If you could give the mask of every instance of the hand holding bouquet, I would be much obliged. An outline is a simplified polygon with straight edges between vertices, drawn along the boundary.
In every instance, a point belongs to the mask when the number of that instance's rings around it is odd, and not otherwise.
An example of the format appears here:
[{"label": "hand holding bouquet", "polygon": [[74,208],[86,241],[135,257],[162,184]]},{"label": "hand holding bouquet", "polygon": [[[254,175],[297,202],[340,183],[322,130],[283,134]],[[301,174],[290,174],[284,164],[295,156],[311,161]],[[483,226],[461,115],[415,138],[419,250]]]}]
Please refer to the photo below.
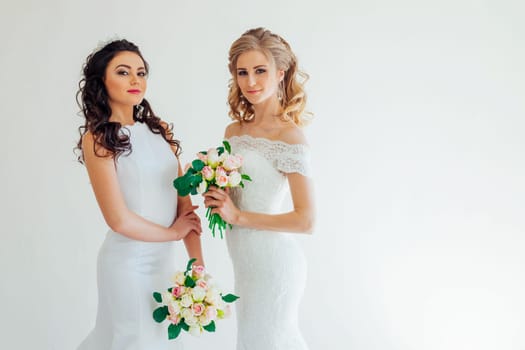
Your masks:
[{"label": "hand holding bouquet", "polygon": [[216,327],[215,321],[229,316],[230,308],[227,304],[235,301],[239,298],[232,294],[223,295],[216,287],[210,284],[210,277],[206,274],[203,266],[194,266],[195,259],[191,259],[188,264],[185,272],[180,271],[175,274],[174,278],[174,286],[170,288],[164,293],[154,292],[153,296],[156,301],[162,305],[153,311],[153,317],[156,322],[160,323],[166,320],[170,322],[168,329],[168,338],[173,339],[177,338],[183,329],[193,335],[199,335],[205,330],[209,332],[214,332]]},{"label": "hand holding bouquet", "polygon": [[[243,160],[241,156],[232,154],[230,145],[227,141],[223,141],[223,146],[209,149],[208,151],[202,151],[197,154],[198,159],[193,160],[183,176],[176,178],[173,183],[180,196],[185,196],[190,194],[205,193],[211,185],[223,189],[237,187],[244,187],[243,180],[251,181],[251,178],[247,175],[239,172]],[[212,208],[208,208],[206,214],[210,228],[214,237],[216,228],[218,229],[222,237],[227,224],[219,214],[211,214]]]}]

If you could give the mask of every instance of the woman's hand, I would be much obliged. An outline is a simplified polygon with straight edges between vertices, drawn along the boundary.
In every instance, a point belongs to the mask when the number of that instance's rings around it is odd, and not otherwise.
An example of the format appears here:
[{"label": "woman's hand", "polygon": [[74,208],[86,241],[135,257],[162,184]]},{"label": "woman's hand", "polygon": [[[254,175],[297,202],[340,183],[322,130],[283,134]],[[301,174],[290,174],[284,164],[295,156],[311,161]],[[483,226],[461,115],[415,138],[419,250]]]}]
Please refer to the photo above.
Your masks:
[{"label": "woman's hand", "polygon": [[174,232],[175,236],[175,240],[180,240],[186,237],[189,233],[194,232],[199,235],[202,233],[201,223],[199,218],[195,211],[199,206],[192,206],[187,209],[181,212],[179,216],[176,219],[174,223],[170,226],[170,230]]},{"label": "woman's hand", "polygon": [[225,191],[214,186],[210,186],[208,191],[203,194],[205,207],[207,208],[211,207],[212,209],[211,213],[213,214],[218,213],[228,224],[236,225],[240,216],[241,212],[235,205],[232,201],[229,195],[227,190]]}]

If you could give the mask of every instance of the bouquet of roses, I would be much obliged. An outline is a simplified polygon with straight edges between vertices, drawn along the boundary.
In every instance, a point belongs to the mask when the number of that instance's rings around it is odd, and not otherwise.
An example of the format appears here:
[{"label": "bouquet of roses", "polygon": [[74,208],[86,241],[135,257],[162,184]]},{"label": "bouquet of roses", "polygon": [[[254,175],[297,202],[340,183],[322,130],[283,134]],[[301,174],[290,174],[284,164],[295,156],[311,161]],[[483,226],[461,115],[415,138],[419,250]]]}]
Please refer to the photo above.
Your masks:
[{"label": "bouquet of roses", "polygon": [[175,274],[174,278],[174,286],[170,288],[164,293],[154,292],[153,297],[161,305],[153,311],[153,317],[156,322],[161,323],[167,320],[169,321],[168,332],[168,338],[173,339],[177,338],[182,330],[186,331],[193,335],[199,335],[205,330],[209,332],[214,332],[216,327],[215,321],[229,316],[230,312],[230,307],[228,304],[233,302],[239,298],[232,294],[223,295],[216,287],[210,284],[210,276],[206,274],[203,266],[192,266],[196,259],[191,259],[188,264],[185,272],[180,271]]},{"label": "bouquet of roses", "polygon": [[[244,188],[243,180],[251,181],[251,178],[246,174],[242,174],[238,171],[242,165],[243,160],[241,156],[232,154],[230,145],[227,141],[223,141],[223,146],[212,148],[207,151],[202,151],[197,154],[197,159],[193,160],[183,176],[176,178],[173,183],[180,196],[185,196],[191,193],[193,195],[206,192],[209,186],[213,185],[223,189],[241,186],[240,187]],[[217,227],[222,237],[227,224],[218,214],[211,214],[212,208],[208,208],[206,214],[213,237]],[[231,229],[232,224],[228,224]]]}]

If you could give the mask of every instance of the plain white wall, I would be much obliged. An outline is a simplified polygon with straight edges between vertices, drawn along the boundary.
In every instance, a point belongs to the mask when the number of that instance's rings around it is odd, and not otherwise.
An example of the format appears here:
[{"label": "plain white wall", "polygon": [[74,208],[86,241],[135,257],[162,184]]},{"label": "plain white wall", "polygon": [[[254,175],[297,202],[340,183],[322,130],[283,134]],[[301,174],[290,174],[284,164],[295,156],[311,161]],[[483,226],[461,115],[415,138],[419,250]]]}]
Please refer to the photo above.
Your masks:
[{"label": "plain white wall", "polygon": [[[95,258],[106,231],[84,170],[72,153],[81,119],[74,99],[82,63],[98,42],[122,36],[138,44],[152,67],[147,96],[159,115],[175,124],[176,135],[183,141],[183,161],[190,161],[196,151],[219,143],[226,122],[227,53],[230,43],[249,27],[266,26],[288,39],[311,78],[307,86],[309,108],[317,117],[306,131],[312,145],[318,203],[318,223],[315,235],[301,240],[309,260],[309,277],[300,315],[301,326],[311,349],[408,350],[525,349],[525,284],[524,161],[525,27],[523,2],[499,0],[475,1],[301,1],[297,0],[237,1],[99,1],[19,1],[0,4],[0,116],[2,120],[1,208],[0,347],[4,349],[73,349],[93,326],[96,306]],[[224,242],[204,234],[203,243],[208,267],[226,290],[233,286],[231,267]],[[186,336],[189,349],[233,349],[235,326],[233,317],[218,324],[218,332],[197,338]],[[187,261],[181,248],[181,267]]]}]

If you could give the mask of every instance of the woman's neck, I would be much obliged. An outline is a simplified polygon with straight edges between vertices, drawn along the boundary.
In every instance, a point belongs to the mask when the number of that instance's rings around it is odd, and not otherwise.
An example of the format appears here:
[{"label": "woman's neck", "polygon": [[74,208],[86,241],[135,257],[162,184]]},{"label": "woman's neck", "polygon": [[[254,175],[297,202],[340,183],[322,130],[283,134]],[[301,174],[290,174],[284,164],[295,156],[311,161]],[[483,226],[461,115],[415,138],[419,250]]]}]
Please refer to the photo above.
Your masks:
[{"label": "woman's neck", "polygon": [[125,105],[116,105],[110,104],[110,105],[112,112],[111,116],[110,116],[109,120],[113,122],[118,122],[123,125],[130,125],[134,124],[133,113],[133,106]]},{"label": "woman's neck", "polygon": [[269,126],[275,124],[279,117],[282,112],[282,109],[277,99],[278,98],[271,98],[266,101],[257,105],[253,105],[254,113],[254,118],[253,125],[258,127]]}]

